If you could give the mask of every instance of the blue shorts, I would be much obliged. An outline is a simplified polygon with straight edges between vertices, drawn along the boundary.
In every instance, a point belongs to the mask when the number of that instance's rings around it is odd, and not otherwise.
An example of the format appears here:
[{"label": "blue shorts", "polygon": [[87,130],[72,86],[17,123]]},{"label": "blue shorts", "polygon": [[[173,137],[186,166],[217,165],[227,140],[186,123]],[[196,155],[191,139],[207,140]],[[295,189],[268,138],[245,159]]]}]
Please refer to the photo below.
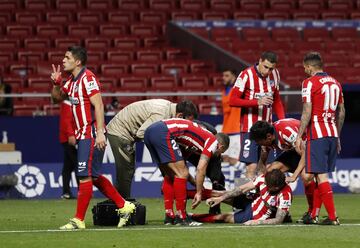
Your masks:
[{"label": "blue shorts", "polygon": [[87,139],[81,140],[78,141],[78,155],[77,153],[78,163],[76,169],[76,175],[82,177],[97,177],[101,175],[100,171],[104,154],[104,151],[102,151],[95,147],[95,140],[96,139],[92,138],[91,139]]},{"label": "blue shorts", "polygon": [[[258,163],[260,155],[261,150],[260,152],[261,147],[253,140],[249,139],[250,133],[248,132],[242,132],[241,135],[241,148],[240,161],[246,164]],[[269,152],[267,163],[271,163],[275,161],[276,157],[280,154],[278,150],[271,149]]]},{"label": "blue shorts", "polygon": [[173,136],[169,132],[168,128],[164,122],[160,121],[161,122],[156,122],[149,126],[146,130],[144,136],[144,142],[150,153],[153,161],[158,164],[167,164],[171,162],[175,162],[179,161],[184,160],[181,151],[178,146]]},{"label": "blue shorts", "polygon": [[337,155],[337,142],[338,138],[334,137],[326,137],[312,140],[306,142],[306,172],[309,173],[317,174],[333,172],[335,170],[335,166]]},{"label": "blue shorts", "polygon": [[244,209],[234,212],[234,223],[239,223],[237,224],[245,223],[247,221],[252,220],[253,216],[252,205],[250,201],[245,207]]}]

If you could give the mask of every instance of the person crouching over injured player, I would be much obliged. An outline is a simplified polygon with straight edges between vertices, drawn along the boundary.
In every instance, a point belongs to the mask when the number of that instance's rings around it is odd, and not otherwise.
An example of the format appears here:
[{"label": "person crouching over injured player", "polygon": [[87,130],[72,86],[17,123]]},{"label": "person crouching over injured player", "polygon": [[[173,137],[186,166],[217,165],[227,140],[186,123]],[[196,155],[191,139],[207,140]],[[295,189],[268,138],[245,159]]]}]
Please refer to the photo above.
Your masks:
[{"label": "person crouching over injured player", "polygon": [[[232,206],[240,209],[234,212],[216,215],[206,214],[195,214],[191,215],[191,219],[200,222],[208,222],[212,223],[216,222],[235,223],[249,225],[282,224],[289,211],[292,201],[292,191],[290,187],[286,182],[284,173],[277,169],[271,171],[256,177],[254,180],[240,186],[230,191],[213,191],[212,193],[213,197],[207,199],[207,205],[214,206],[222,202],[232,205]],[[245,194],[254,189],[257,191],[257,197],[252,201],[245,198]]]}]

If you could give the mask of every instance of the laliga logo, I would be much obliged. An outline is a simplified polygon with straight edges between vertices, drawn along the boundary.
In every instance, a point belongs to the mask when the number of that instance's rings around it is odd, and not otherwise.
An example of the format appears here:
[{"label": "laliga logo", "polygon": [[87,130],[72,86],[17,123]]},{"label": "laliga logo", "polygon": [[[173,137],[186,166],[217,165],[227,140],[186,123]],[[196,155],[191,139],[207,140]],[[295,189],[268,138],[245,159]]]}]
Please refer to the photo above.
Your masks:
[{"label": "laliga logo", "polygon": [[43,193],[46,182],[45,178],[38,168],[33,166],[23,165],[18,170],[15,174],[18,178],[18,183],[16,187],[17,190],[28,198],[33,198],[31,197],[39,196]]}]

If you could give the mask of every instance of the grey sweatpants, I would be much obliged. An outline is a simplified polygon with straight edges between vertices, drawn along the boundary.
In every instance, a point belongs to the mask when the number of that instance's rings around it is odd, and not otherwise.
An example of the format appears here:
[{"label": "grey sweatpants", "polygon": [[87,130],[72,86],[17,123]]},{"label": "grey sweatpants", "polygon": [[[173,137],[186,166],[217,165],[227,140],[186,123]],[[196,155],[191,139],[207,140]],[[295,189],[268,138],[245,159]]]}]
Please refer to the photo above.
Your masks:
[{"label": "grey sweatpants", "polygon": [[116,188],[123,198],[131,198],[131,185],[132,181],[135,171],[135,143],[126,140],[114,135],[108,134],[107,135],[115,160],[116,168]]}]

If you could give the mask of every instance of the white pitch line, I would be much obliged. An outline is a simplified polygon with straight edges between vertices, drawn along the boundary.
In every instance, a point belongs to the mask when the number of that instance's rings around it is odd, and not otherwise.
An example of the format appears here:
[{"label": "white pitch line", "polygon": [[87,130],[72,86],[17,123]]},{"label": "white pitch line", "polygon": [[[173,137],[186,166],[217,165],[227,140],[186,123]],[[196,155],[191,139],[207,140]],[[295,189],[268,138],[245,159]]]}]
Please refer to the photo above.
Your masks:
[{"label": "white pitch line", "polygon": [[[150,227],[146,228],[142,227],[141,228],[135,227],[117,229],[119,228],[91,228],[83,230],[77,230],[73,231],[65,230],[53,229],[45,230],[6,230],[0,231],[0,234],[19,233],[45,233],[72,232],[89,232],[124,231],[138,231],[161,230],[186,230],[190,229],[192,230],[196,229],[200,230],[209,229],[225,229],[248,228],[278,228],[287,227],[285,228],[294,227],[317,227],[320,225],[303,225],[299,224],[289,225],[260,225],[256,226],[234,225],[229,225],[223,224],[225,225],[213,226],[208,225],[197,227]],[[360,226],[360,223],[356,223],[350,224],[342,224],[339,226]]]}]

